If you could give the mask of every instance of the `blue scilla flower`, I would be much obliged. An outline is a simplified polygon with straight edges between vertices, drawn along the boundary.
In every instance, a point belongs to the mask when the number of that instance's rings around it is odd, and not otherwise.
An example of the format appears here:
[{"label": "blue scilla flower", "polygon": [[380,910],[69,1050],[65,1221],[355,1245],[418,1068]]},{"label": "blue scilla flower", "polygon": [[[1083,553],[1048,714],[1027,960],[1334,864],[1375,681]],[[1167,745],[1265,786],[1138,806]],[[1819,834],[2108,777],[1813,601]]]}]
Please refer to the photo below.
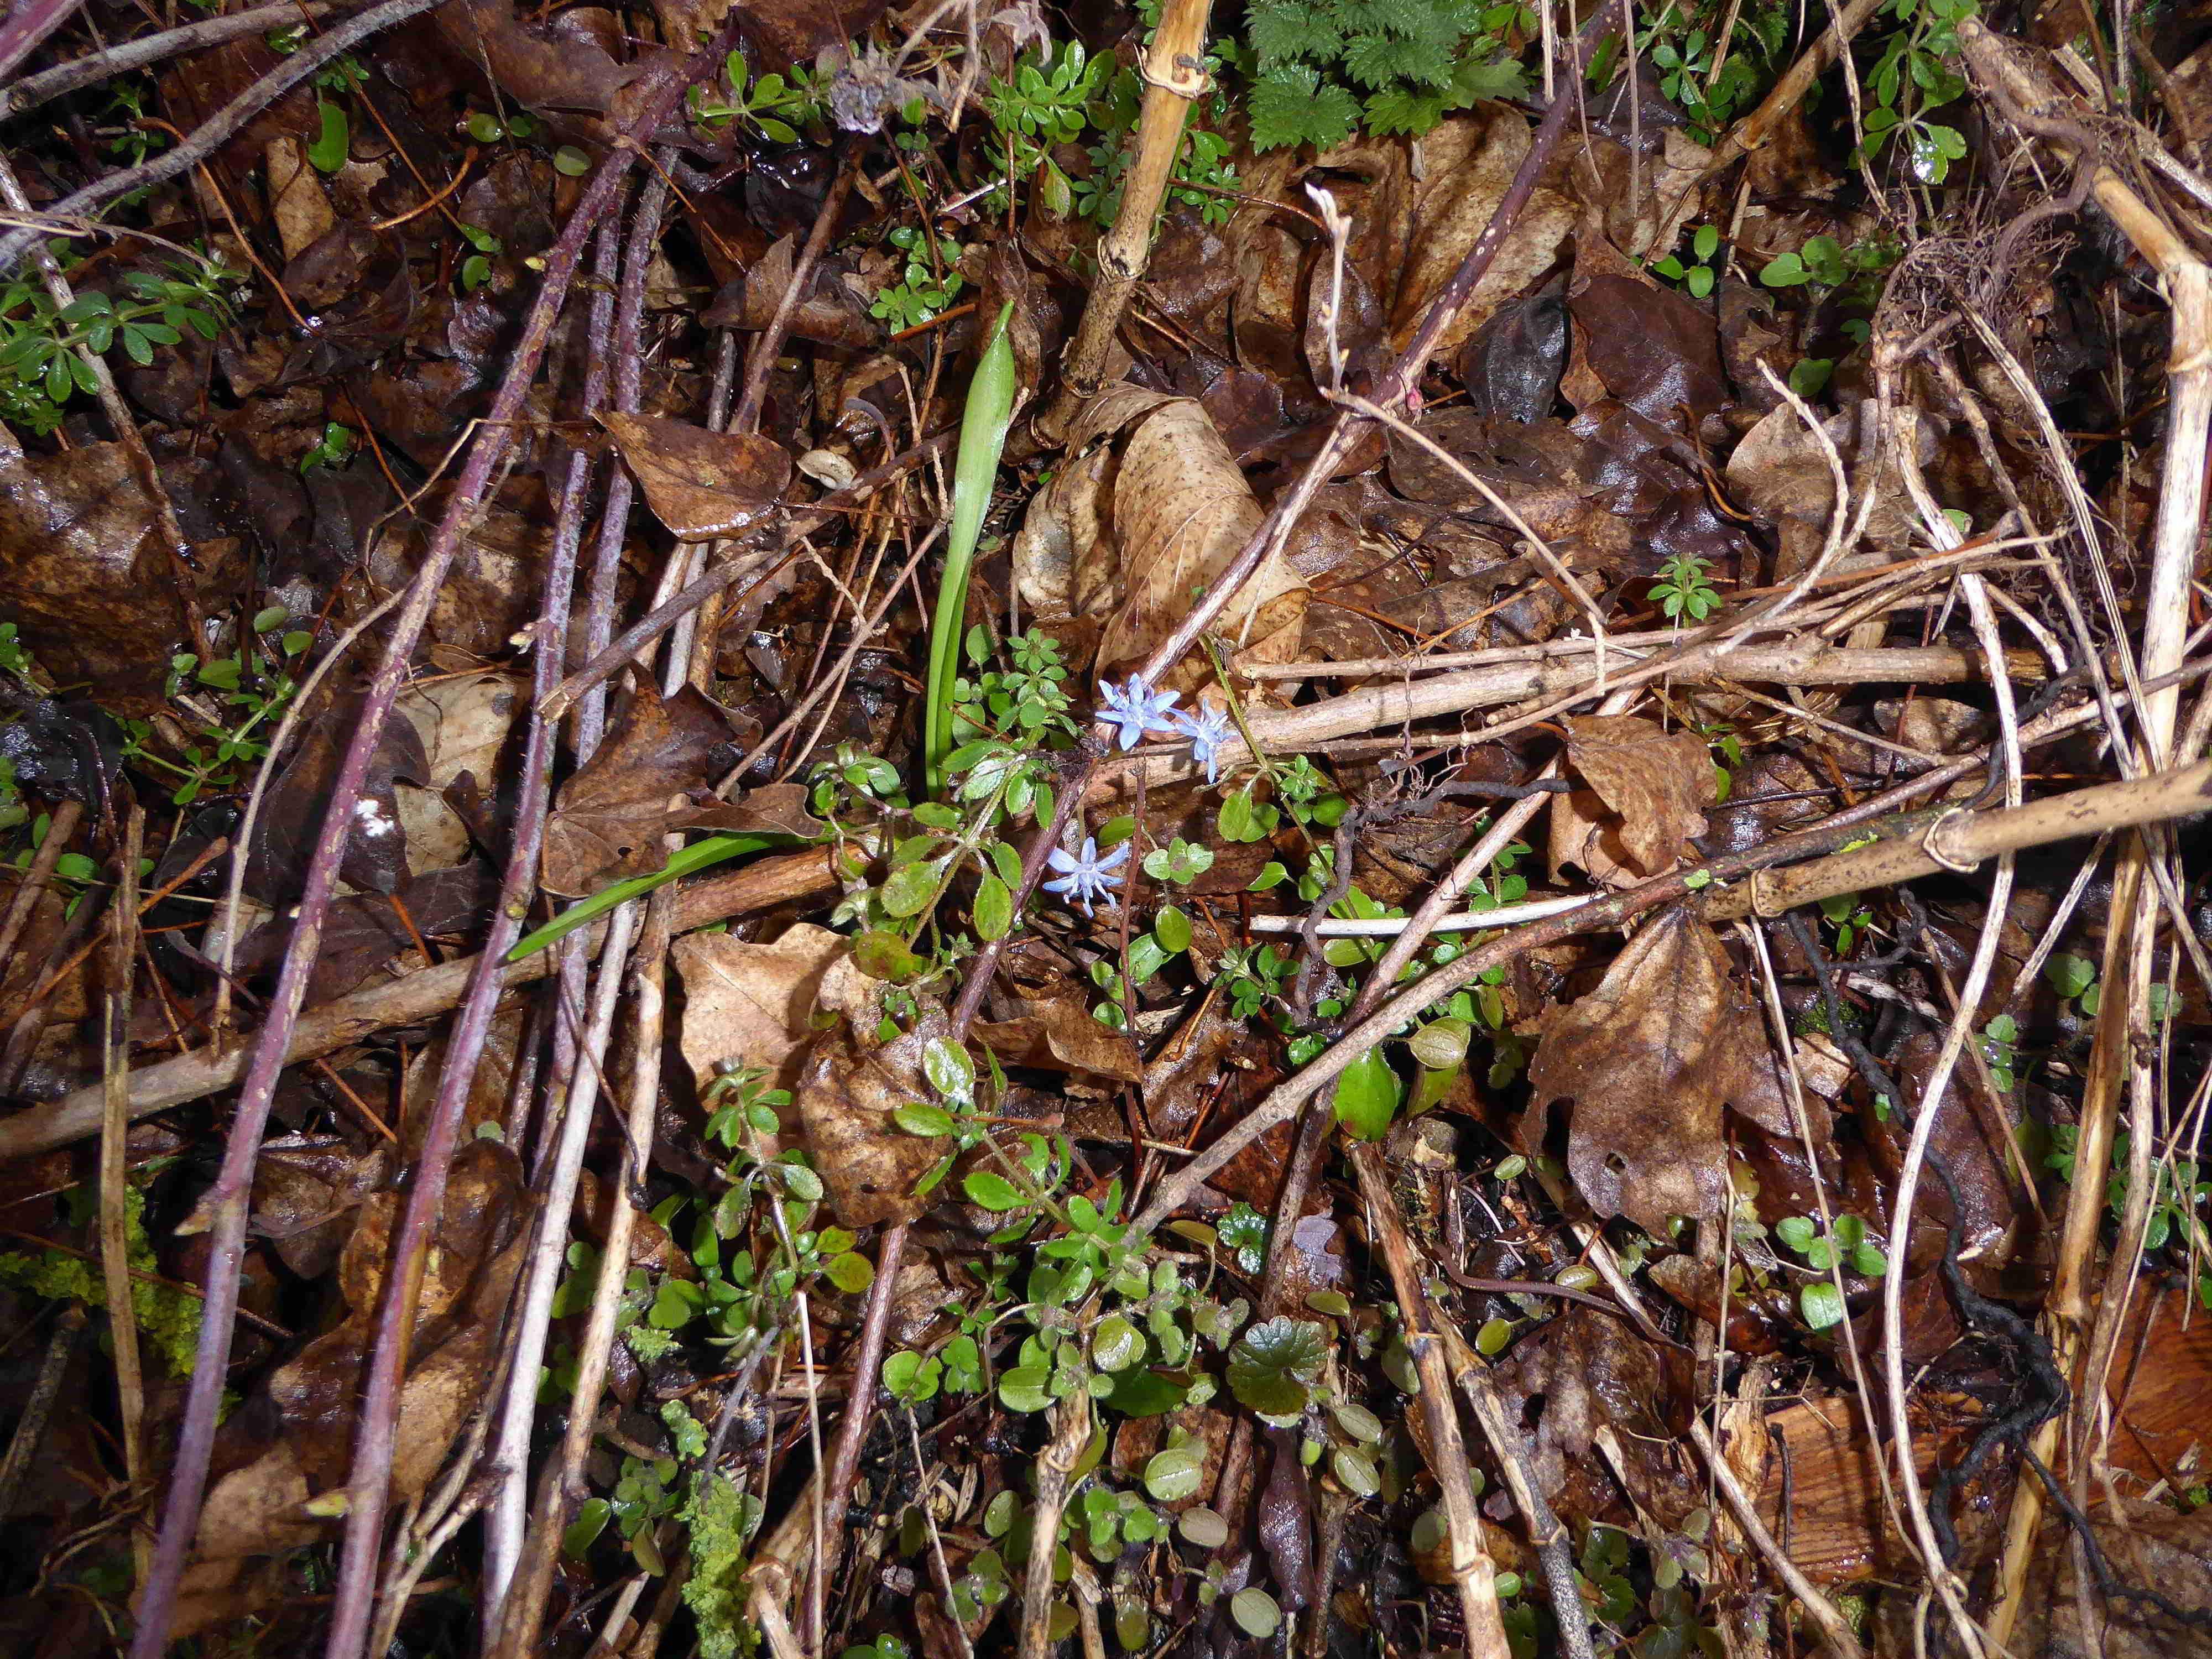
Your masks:
[{"label": "blue scilla flower", "polygon": [[1131,750],[1149,730],[1175,730],[1170,715],[1178,695],[1171,691],[1154,691],[1141,675],[1133,675],[1124,687],[1107,682],[1100,685],[1102,702],[1093,718],[1097,722],[1116,727],[1115,743],[1123,751]]},{"label": "blue scilla flower", "polygon": [[1179,711],[1170,717],[1173,727],[1190,739],[1194,765],[1203,765],[1209,785],[1217,781],[1219,747],[1233,732],[1233,724],[1224,711],[1216,707],[1206,704],[1195,714]]},{"label": "blue scilla flower", "polygon": [[1071,905],[1079,904],[1090,915],[1095,900],[1109,897],[1121,884],[1120,867],[1127,859],[1131,845],[1125,842],[1109,854],[1100,856],[1094,836],[1085,836],[1080,854],[1073,855],[1056,847],[1048,852],[1048,863],[1060,877],[1042,883],[1046,890],[1062,896]]}]

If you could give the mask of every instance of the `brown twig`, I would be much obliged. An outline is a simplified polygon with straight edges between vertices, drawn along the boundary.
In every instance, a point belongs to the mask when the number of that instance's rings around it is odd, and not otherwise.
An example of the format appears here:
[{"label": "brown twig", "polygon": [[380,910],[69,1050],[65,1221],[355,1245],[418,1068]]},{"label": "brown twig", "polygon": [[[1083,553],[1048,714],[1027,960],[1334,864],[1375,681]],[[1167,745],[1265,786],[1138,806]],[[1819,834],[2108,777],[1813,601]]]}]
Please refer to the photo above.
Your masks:
[{"label": "brown twig", "polygon": [[235,40],[320,18],[338,8],[330,0],[282,0],[277,3],[198,21],[93,52],[0,88],[0,121],[21,114],[82,87],[112,81],[146,65]]},{"label": "brown twig", "polygon": [[[1460,1595],[1470,1659],[1508,1659],[1510,1650],[1498,1608],[1495,1565],[1485,1543],[1472,1478],[1456,1413],[1449,1366],[1414,1267],[1411,1245],[1376,1142],[1363,1141],[1352,1147],[1352,1160],[1362,1194],[1375,1221],[1378,1244],[1398,1303],[1404,1340],[1422,1383],[1418,1398],[1427,1432],[1426,1461],[1442,1491],[1450,1546],[1449,1572]],[[1575,1632],[1580,1620],[1561,1617],[1562,1633]],[[1581,1651],[1588,1652],[1586,1626]]]},{"label": "brown twig", "polygon": [[240,128],[338,56],[370,35],[435,8],[445,0],[385,0],[307,42],[238,94],[194,131],[188,140],[129,167],[119,169],[52,204],[34,224],[0,235],[0,273],[10,270],[47,235],[83,233],[100,210],[123,197],[166,182],[211,157]]},{"label": "brown twig", "polygon": [[1145,90],[1121,202],[1113,224],[1097,245],[1097,273],[1073,340],[1065,353],[1060,386],[1035,424],[1039,437],[1050,447],[1060,447],[1075,410],[1101,390],[1115,334],[1146,268],[1155,222],[1170,179],[1191,108],[1211,85],[1201,66],[1212,0],[1166,0],[1151,42],[1139,57]]}]

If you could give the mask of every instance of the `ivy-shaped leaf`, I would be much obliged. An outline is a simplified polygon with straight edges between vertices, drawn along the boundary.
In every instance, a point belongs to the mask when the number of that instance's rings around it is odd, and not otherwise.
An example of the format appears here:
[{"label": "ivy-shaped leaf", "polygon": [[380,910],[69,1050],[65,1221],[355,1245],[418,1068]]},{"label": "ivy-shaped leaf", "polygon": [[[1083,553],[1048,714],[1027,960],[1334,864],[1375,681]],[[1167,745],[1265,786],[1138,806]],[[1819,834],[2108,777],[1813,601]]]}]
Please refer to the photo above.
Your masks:
[{"label": "ivy-shaped leaf", "polygon": [[1232,1393],[1245,1407],[1268,1418],[1292,1417],[1304,1410],[1310,1400],[1310,1384],[1319,1373],[1328,1347],[1320,1324],[1279,1316],[1253,1326],[1235,1341],[1227,1358],[1226,1378]]}]

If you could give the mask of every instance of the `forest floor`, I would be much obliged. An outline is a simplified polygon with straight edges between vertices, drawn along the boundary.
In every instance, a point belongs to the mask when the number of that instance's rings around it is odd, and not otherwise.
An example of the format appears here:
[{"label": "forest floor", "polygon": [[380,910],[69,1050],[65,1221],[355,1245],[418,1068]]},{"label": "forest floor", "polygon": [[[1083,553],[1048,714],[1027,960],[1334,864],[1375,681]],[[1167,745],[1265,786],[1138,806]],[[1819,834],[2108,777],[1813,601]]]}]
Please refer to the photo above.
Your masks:
[{"label": "forest floor", "polygon": [[2212,1189],[2197,1151],[2212,1091],[2212,571],[2204,536],[2212,351],[2212,19],[2191,8],[1883,0],[1585,6],[1326,0],[581,3],[20,0],[0,37],[0,1644],[21,1655],[1082,1656],[2187,1654],[2212,1640]]}]

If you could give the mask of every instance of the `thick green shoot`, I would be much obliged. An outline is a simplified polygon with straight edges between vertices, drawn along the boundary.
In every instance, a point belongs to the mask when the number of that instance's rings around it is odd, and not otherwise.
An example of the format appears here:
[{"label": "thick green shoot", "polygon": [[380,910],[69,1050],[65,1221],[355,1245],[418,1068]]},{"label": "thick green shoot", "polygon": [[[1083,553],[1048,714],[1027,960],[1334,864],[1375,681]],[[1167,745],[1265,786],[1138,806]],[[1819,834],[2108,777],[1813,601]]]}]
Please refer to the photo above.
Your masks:
[{"label": "thick green shoot", "polygon": [[987,339],[966,402],[956,465],[952,510],[942,577],[933,613],[925,714],[924,776],[928,794],[941,794],[943,763],[952,748],[953,692],[973,558],[1011,420],[1016,386],[1016,373],[1009,335],[1012,303],[1004,306]]}]

